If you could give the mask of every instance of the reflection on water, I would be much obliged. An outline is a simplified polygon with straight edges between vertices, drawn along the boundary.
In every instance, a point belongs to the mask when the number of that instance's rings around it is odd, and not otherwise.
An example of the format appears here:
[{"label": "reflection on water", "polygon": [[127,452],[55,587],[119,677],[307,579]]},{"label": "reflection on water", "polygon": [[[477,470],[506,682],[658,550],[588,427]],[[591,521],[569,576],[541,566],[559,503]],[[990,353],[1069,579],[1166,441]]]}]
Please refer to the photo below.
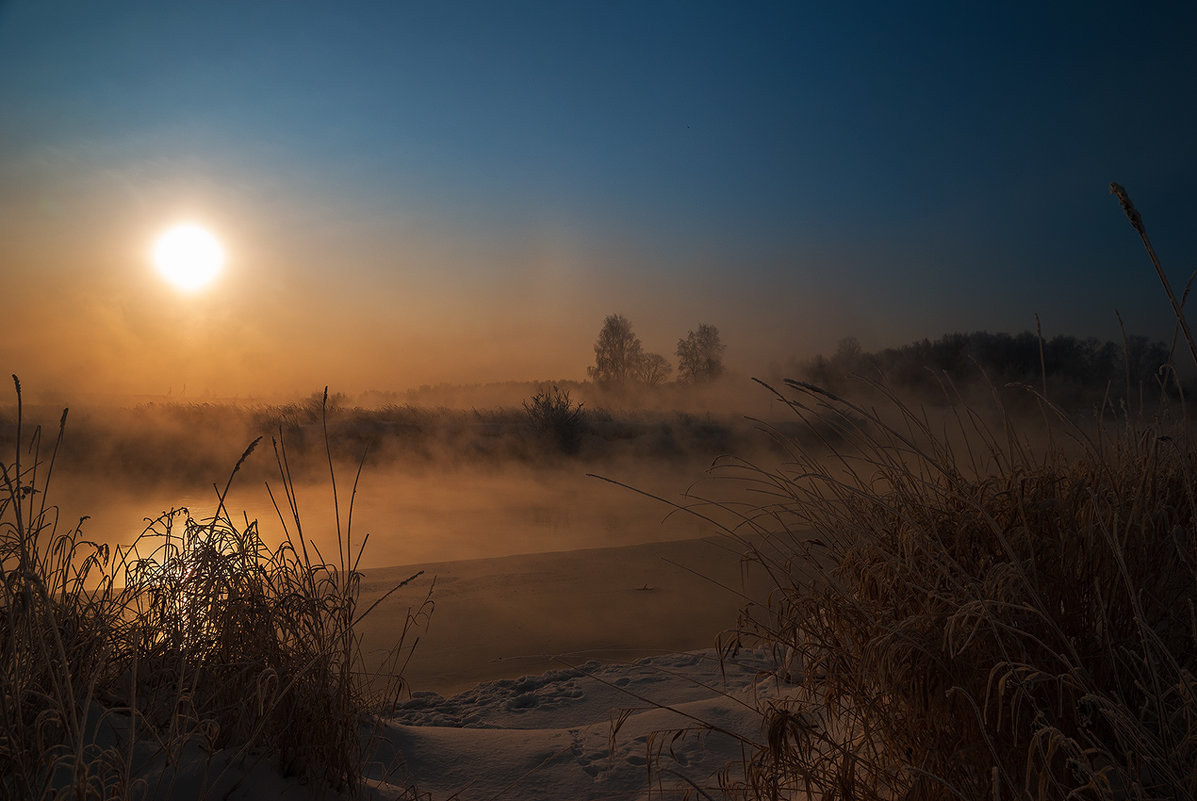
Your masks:
[{"label": "reflection on water", "polygon": [[[710,535],[711,528],[684,514],[666,518],[669,509],[663,504],[575,471],[516,468],[435,470],[420,474],[394,470],[364,470],[355,497],[352,492],[353,471],[347,469],[337,476],[341,529],[349,532],[355,554],[365,535],[370,536],[361,563],[362,568],[626,545]],[[204,493],[157,488],[133,491],[111,475],[91,478],[59,477],[51,491],[61,508],[64,524],[90,514],[83,530],[87,538],[116,545],[130,544],[152,518],[171,508],[186,507],[199,519],[215,513],[217,492],[213,487]],[[297,496],[304,537],[316,543],[327,561],[336,561],[337,528],[330,482],[298,485]],[[273,547],[283,539],[282,525],[264,485],[235,485],[226,503],[234,522],[257,519],[263,540]],[[631,477],[631,470],[614,469],[603,472],[668,497],[677,498],[688,475]],[[280,485],[270,484],[290,529],[295,530]]]}]

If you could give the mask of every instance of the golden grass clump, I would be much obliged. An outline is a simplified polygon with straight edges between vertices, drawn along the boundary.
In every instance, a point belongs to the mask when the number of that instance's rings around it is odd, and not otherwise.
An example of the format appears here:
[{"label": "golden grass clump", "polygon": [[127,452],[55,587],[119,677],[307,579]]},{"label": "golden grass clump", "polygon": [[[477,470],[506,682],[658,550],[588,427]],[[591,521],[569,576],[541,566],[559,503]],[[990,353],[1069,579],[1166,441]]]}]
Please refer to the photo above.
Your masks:
[{"label": "golden grass clump", "polygon": [[789,798],[800,790],[814,798],[1192,798],[1197,791],[1197,501],[1192,480],[1196,454],[1177,420],[1171,437],[1156,425],[1125,425],[1093,435],[1062,422],[1071,439],[1033,444],[1009,428],[994,434],[971,411],[954,418],[974,444],[965,454],[925,416],[891,399],[900,416],[894,422],[809,385],[790,381],[786,401],[800,416],[835,416],[844,434],[831,463],[797,452],[784,468],[765,472],[745,464],[728,466],[771,498],[743,516],[748,524],[776,535],[754,555],[769,568],[779,585],[764,609],[747,609],[742,630],[775,645],[780,672],[794,685],[761,706],[768,743],[753,759],[744,784],[726,789],[752,798]]},{"label": "golden grass clump", "polygon": [[[733,646],[750,637],[773,647],[777,663],[777,691],[761,695],[762,743],[738,777],[725,774],[725,795],[752,799],[1197,799],[1197,450],[1184,406],[1161,391],[1161,406],[1151,414],[1125,407],[1079,422],[1028,387],[1044,414],[1014,421],[995,392],[989,419],[945,386],[957,402],[944,414],[910,407],[878,381],[866,381],[883,412],[803,382],[789,381],[777,397],[814,431],[834,429],[822,449],[809,449],[773,429],[786,461],[773,469],[733,460],[716,467],[727,496],[700,512],[739,538],[746,530],[764,536],[763,544],[747,539],[751,559],[768,569],[777,587],[765,603],[746,608]],[[1117,185],[1115,192],[1163,276],[1137,213]],[[1175,380],[1173,365],[1163,365],[1161,382]],[[1196,355],[1188,327],[1177,323]],[[1178,315],[1182,306],[1164,285]]]},{"label": "golden grass clump", "polygon": [[[356,607],[361,575],[356,568],[365,540],[354,550],[349,525],[336,520],[339,551],[334,562],[308,550],[282,444],[274,446],[291,523],[284,522],[285,540],[273,550],[260,539],[256,522],[235,523],[224,506],[227,484],[213,519],[197,520],[184,508],[155,518],[130,548],[114,548],[84,540],[81,523],[60,531],[57,508],[46,503],[57,443],[45,465],[40,460],[41,430],[22,444],[19,381],[17,385],[17,450],[13,463],[4,463],[0,499],[0,564],[3,580],[0,614],[0,799],[208,797],[226,792],[225,771],[266,759],[284,774],[315,786],[350,793],[360,785],[369,704],[354,626],[364,613]],[[403,679],[393,676],[388,689],[397,693]],[[374,675],[371,688],[389,685]],[[57,433],[61,443],[66,413]],[[253,443],[233,473],[255,448]]]}]

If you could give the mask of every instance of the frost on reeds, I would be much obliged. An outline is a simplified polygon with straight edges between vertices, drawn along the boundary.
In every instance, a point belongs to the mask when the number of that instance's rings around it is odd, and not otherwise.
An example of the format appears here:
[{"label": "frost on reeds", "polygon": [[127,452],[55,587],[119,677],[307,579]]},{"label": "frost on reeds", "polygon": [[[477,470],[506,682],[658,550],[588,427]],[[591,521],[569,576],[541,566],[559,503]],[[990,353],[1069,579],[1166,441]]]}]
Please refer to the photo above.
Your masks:
[{"label": "frost on reeds", "polygon": [[[284,520],[285,540],[273,550],[261,540],[255,521],[237,524],[224,506],[227,484],[213,519],[197,520],[184,508],[155,518],[130,548],[114,548],[85,539],[82,523],[61,529],[58,509],[47,501],[54,461],[67,419],[64,411],[55,446],[43,463],[40,429],[23,441],[20,385],[17,381],[17,450],[12,462],[0,462],[0,565],[3,581],[0,611],[0,799],[93,798],[118,799],[205,798],[228,790],[224,773],[263,760],[313,786],[351,793],[360,783],[369,703],[354,626],[364,613],[357,608],[360,580],[357,564],[364,545],[351,542],[349,521],[336,520],[339,553],[330,560],[308,549],[282,444],[275,444],[290,525]],[[397,692],[402,679],[370,677],[370,689]]]},{"label": "frost on reeds", "polygon": [[[958,402],[943,416],[910,406],[872,381],[883,402],[868,408],[808,384],[790,381],[775,395],[815,431],[832,426],[836,433],[818,453],[774,432],[787,457],[777,468],[732,461],[716,468],[725,497],[702,512],[736,536],[752,531],[751,558],[769,570],[777,586],[765,603],[745,609],[737,639],[773,645],[781,690],[761,699],[762,743],[737,779],[725,779],[725,795],[753,799],[1197,799],[1197,451],[1184,405],[1161,390],[1159,407],[1097,410],[1094,419],[1074,420],[1052,405],[1041,389],[1020,388],[1036,397],[1044,415],[1013,421],[994,392],[990,410]],[[1161,383],[1171,380],[1171,365],[1161,370]]]},{"label": "frost on reeds", "polygon": [[928,417],[893,400],[896,422],[813,387],[792,382],[785,399],[799,415],[837,416],[844,432],[831,464],[796,453],[785,467],[764,472],[743,464],[731,468],[769,499],[743,518],[774,538],[754,551],[778,582],[765,607],[743,615],[742,632],[776,646],[780,671],[793,685],[780,697],[762,705],[767,744],[752,760],[745,785],[730,789],[755,798],[785,798],[800,790],[815,798],[1190,798],[1197,790],[1197,631],[1193,624],[1197,589],[1197,506],[1192,479],[1195,455],[1180,422],[1113,426],[1088,433],[1061,420],[1056,440],[1033,444],[1010,428],[990,431],[971,410],[961,410],[958,432],[936,430]]}]

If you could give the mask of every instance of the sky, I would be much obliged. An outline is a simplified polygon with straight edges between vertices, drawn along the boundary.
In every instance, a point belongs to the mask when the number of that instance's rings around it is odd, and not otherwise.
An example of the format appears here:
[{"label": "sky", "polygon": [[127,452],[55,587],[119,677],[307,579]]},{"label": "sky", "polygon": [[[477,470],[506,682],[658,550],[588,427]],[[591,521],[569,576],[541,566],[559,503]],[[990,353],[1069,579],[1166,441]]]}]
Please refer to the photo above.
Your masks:
[{"label": "sky", "polygon": [[[1117,310],[1130,333],[1165,338],[1172,332],[1168,306],[1140,243],[1107,190],[1112,179],[1128,187],[1172,279],[1182,287],[1197,260],[1197,5],[1108,3],[302,2],[106,2],[0,1],[0,367],[44,392],[245,396],[400,390],[425,384],[584,378],[604,316],[623,313],[649,350],[673,358],[678,339],[702,322],[720,328],[730,368],[744,376],[834,348],[840,338],[854,335],[869,351],[958,331],[1033,331],[1038,313],[1045,333],[1118,338]],[[201,223],[220,240],[228,258],[217,281],[185,293],[161,281],[149,256],[155,236],[180,219]]]}]

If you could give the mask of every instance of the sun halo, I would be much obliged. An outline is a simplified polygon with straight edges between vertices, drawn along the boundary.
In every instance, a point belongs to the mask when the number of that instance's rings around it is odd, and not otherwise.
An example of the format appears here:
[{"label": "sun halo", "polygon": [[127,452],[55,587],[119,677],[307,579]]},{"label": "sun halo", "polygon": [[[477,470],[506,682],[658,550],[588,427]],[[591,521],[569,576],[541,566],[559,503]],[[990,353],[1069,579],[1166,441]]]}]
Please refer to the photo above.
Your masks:
[{"label": "sun halo", "polygon": [[195,291],[213,281],[222,269],[225,259],[224,251],[218,239],[209,230],[193,223],[180,223],[169,228],[159,235],[153,249],[153,261],[160,275],[176,287],[185,291]]}]

